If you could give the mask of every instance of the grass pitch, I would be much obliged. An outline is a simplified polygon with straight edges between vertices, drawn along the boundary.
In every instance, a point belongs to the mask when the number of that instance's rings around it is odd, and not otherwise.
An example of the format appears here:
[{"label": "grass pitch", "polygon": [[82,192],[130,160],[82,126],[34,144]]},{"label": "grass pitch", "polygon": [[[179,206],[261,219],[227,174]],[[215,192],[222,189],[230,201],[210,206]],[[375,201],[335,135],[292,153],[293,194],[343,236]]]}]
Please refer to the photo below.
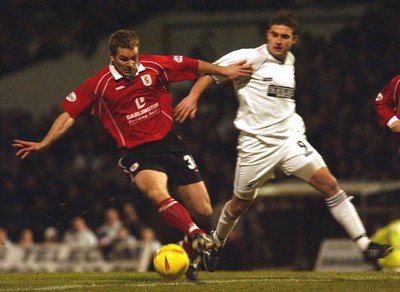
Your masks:
[{"label": "grass pitch", "polygon": [[0,273],[0,291],[172,291],[176,292],[183,291],[272,291],[400,291],[400,273],[390,272],[306,272],[281,271],[242,271],[238,272],[200,272],[200,280],[194,284],[184,279],[177,281],[173,281],[163,278],[154,272],[117,272],[63,273]]}]

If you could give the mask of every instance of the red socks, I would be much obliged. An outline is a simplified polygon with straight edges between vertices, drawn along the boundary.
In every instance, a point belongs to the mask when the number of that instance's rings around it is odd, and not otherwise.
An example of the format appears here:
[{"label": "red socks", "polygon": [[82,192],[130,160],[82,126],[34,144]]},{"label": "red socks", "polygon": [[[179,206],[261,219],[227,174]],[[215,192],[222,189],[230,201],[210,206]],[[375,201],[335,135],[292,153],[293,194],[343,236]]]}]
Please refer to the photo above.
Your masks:
[{"label": "red socks", "polygon": [[158,204],[157,208],[165,223],[179,230],[186,235],[193,233],[205,233],[194,223],[185,207],[178,202],[172,198],[168,198]]}]

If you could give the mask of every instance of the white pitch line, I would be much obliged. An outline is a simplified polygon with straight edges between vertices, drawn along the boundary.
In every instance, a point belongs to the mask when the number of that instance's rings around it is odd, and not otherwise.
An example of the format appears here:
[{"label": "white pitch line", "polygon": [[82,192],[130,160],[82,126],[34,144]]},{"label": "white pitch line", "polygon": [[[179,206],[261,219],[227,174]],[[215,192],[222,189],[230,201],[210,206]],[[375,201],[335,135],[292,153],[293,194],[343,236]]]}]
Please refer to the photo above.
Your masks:
[{"label": "white pitch line", "polygon": [[[201,280],[198,282],[194,283],[186,281],[178,282],[166,282],[148,283],[126,284],[122,286],[127,287],[149,287],[172,286],[180,286],[187,285],[187,286],[199,284],[215,284],[234,283],[257,282],[279,282],[283,281],[288,282],[288,281],[297,282],[323,282],[330,281],[330,279],[302,279],[298,278],[284,279],[285,280],[274,278],[266,278],[264,279],[256,279],[218,280]],[[36,288],[26,288],[4,289],[0,289],[0,291],[48,291],[61,290],[72,289],[95,288],[104,288],[115,287],[115,285],[99,285],[94,284],[90,285],[74,285],[52,286]]]}]

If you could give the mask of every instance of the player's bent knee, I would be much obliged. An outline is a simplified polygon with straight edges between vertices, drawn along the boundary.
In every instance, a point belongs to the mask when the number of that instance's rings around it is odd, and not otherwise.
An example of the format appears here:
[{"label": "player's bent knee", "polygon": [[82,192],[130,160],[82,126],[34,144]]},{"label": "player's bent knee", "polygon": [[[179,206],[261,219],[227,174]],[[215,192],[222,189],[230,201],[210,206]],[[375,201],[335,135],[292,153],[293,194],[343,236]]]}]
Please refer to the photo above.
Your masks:
[{"label": "player's bent knee", "polygon": [[253,200],[257,197],[259,188],[256,188],[248,190],[242,190],[238,188],[234,190],[233,195],[233,199],[231,200],[239,199],[237,200],[251,201]]},{"label": "player's bent knee", "polygon": [[306,181],[310,181],[313,177],[317,175],[318,177],[318,172],[326,168],[326,165],[323,160],[317,159],[315,159],[309,163],[294,172],[293,175]]}]

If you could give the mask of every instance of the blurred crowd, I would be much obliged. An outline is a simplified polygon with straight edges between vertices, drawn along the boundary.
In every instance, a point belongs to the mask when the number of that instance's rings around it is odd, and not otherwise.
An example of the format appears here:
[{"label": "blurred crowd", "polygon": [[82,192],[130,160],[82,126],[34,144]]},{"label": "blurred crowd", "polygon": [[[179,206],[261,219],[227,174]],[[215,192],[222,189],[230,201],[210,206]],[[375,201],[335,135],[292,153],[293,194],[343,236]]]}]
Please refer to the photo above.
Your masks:
[{"label": "blurred crowd", "polygon": [[56,225],[50,225],[44,228],[40,238],[35,233],[33,229],[26,225],[19,233],[15,239],[11,238],[6,227],[0,227],[0,241],[5,248],[15,246],[26,248],[38,244],[49,245],[61,243],[76,247],[98,247],[106,256],[115,245],[123,243],[130,244],[140,241],[149,242],[154,253],[160,248],[162,244],[153,228],[142,223],[138,217],[134,206],[130,203],[125,203],[121,212],[116,207],[110,207],[104,210],[104,216],[99,226],[95,228],[89,226],[87,220],[84,215],[71,216],[68,227],[62,232]]},{"label": "blurred crowd", "polygon": [[[76,123],[70,133],[44,152],[29,156],[25,161],[19,161],[11,145],[14,138],[40,140],[47,132],[59,109],[51,110],[47,116],[36,119],[28,112],[17,110],[4,111],[0,110],[0,203],[0,233],[6,230],[12,243],[27,237],[37,242],[45,242],[47,232],[56,234],[59,240],[76,240],[71,229],[87,228],[95,234],[84,239],[105,246],[122,235],[133,240],[143,237],[144,230],[149,227],[163,243],[179,240],[178,235],[163,224],[152,206],[134,189],[116,166],[119,154],[115,144],[94,119],[85,118]],[[300,42],[294,49],[297,67],[297,110],[305,119],[309,141],[318,149],[337,178],[342,179],[373,180],[397,179],[399,175],[398,138],[377,125],[373,102],[381,87],[394,76],[399,74],[400,62],[398,55],[400,27],[396,23],[396,11],[381,5],[366,13],[359,23],[346,26],[327,40],[302,33]],[[12,54],[8,54],[3,47],[0,53],[0,73],[4,74],[20,65],[24,66],[40,55],[40,50],[51,54],[50,46],[66,47],[64,42],[79,46],[90,52],[95,44],[86,43],[88,33],[100,35],[99,28],[107,34],[108,9],[118,9],[130,23],[140,19],[138,10],[112,5],[113,1],[87,1],[15,1],[3,1],[1,12],[9,18],[0,17],[0,40]],[[231,195],[236,153],[236,132],[232,126],[236,105],[231,86],[227,84],[208,90],[202,99],[196,120],[175,126],[194,156],[207,184],[217,216],[222,205]],[[258,200],[229,241],[231,256],[225,257],[233,262],[226,266],[232,268],[260,267],[268,265],[291,264],[294,257],[293,237],[299,210],[284,207],[294,203],[289,197],[286,201]],[[319,230],[310,230],[305,245],[309,247],[306,253],[315,253],[321,238],[327,234],[323,232],[330,223],[322,201],[311,202],[305,220],[311,220]],[[107,237],[106,216],[116,212],[120,216],[119,228],[113,230],[113,238]],[[163,1],[159,9],[177,5],[206,5],[207,1]],[[121,1],[135,5],[156,5],[156,1]],[[55,20],[53,13],[59,13],[58,8],[65,12],[64,18]],[[60,31],[52,30],[55,35],[47,33],[46,25],[59,27]],[[86,10],[76,13],[72,7],[82,7],[84,2]],[[7,33],[4,25],[11,27],[13,22],[19,24]],[[277,181],[287,178],[282,174],[277,172]],[[253,0],[240,3],[259,3],[264,1]],[[42,3],[53,3],[45,8]],[[329,232],[339,232],[337,227]],[[106,15],[92,15],[101,12]],[[39,16],[42,22],[35,20]]]},{"label": "blurred crowd", "polygon": [[[254,0],[235,1],[183,0],[150,0],[142,1],[120,0],[88,0],[84,1],[76,0],[5,0],[0,2],[0,76],[7,74],[41,61],[60,57],[69,50],[80,50],[84,54],[90,55],[94,52],[100,39],[107,36],[117,28],[135,25],[145,19],[162,12],[171,11],[222,11],[244,9],[250,10],[263,9],[275,9],[285,7],[305,7],[309,6],[328,7],[343,5],[343,1],[313,0],[286,0],[276,1]],[[354,0],[350,3],[370,3],[374,0]],[[384,2],[394,2],[391,0],[387,0]]]}]

